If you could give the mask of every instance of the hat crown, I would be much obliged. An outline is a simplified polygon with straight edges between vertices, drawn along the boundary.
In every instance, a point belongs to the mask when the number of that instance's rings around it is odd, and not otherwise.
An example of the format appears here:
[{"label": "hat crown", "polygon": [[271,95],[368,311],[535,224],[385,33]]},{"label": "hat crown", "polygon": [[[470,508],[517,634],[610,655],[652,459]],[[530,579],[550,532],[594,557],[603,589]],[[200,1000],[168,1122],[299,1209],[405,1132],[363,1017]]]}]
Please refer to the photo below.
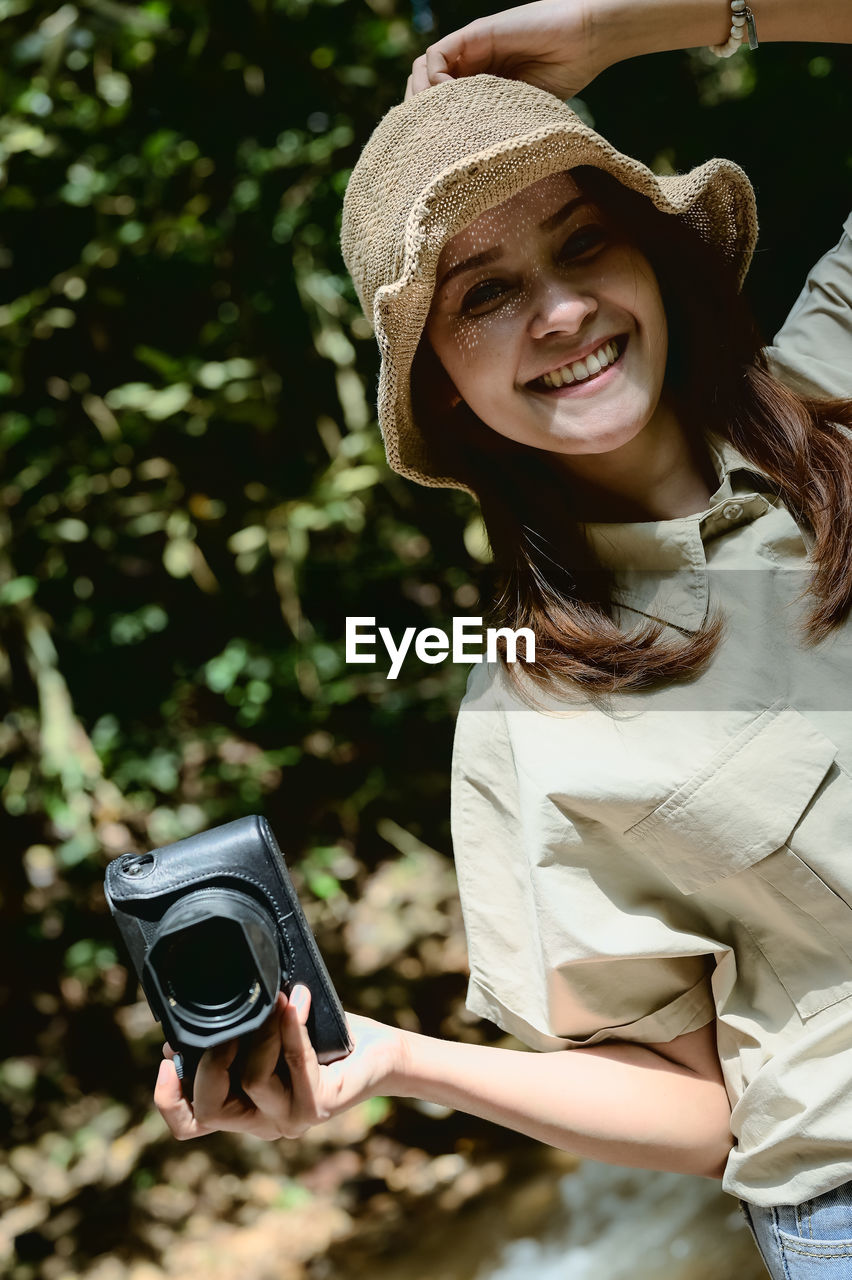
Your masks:
[{"label": "hat crown", "polygon": [[373,299],[378,288],[399,278],[402,272],[408,222],[412,211],[439,177],[448,170],[475,163],[477,157],[550,126],[564,130],[583,125],[576,113],[552,94],[520,81],[484,74],[445,81],[391,108],[374,130],[352,171],[344,199],[341,238],[342,253],[367,317],[372,320]]}]

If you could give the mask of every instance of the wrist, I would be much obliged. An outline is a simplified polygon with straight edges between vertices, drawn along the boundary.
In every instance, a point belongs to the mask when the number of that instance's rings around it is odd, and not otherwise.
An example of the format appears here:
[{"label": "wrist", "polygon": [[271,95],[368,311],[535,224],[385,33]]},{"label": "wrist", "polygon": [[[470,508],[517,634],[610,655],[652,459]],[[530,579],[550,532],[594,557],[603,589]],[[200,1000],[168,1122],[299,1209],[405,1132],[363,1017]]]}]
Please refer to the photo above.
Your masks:
[{"label": "wrist", "polygon": [[382,1090],[387,1096],[400,1097],[412,1097],[411,1084],[413,1079],[412,1058],[413,1052],[412,1041],[417,1038],[416,1033],[396,1028],[388,1045],[385,1066],[386,1073]]},{"label": "wrist", "polygon": [[587,0],[585,20],[594,61],[601,70],[614,64],[647,51],[647,13],[655,6],[656,0],[646,10],[644,5],[626,0]]},{"label": "wrist", "polygon": [[704,46],[717,43],[725,37],[730,26],[729,0],[599,0],[588,8],[593,40],[603,67],[644,54]]}]

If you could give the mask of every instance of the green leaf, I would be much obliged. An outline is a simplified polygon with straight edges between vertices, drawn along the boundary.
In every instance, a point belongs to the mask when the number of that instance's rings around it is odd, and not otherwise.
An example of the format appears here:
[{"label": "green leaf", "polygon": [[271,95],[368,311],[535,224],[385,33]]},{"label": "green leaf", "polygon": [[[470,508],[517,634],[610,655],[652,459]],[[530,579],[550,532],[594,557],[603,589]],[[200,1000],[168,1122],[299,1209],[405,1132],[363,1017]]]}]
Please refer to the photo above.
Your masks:
[{"label": "green leaf", "polygon": [[39,583],[36,578],[29,576],[22,576],[9,580],[0,587],[0,606],[13,605],[30,598],[35,594]]}]

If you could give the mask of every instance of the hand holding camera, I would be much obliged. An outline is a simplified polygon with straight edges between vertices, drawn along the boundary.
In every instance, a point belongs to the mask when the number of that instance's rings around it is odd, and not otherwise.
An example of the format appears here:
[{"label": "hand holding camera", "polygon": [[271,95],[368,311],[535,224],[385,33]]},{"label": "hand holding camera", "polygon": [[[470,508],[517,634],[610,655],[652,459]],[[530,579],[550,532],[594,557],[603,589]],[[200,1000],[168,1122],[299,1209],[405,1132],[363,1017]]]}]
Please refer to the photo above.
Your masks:
[{"label": "hand holding camera", "polygon": [[244,1132],[266,1140],[301,1137],[306,1130],[374,1095],[393,1091],[392,1081],[399,1061],[402,1038],[400,1031],[357,1015],[347,1016],[355,1045],[350,1055],[327,1065],[319,1063],[306,1029],[311,995],[306,988],[295,988],[289,1001],[281,995],[268,1021],[248,1039],[240,1073],[240,1089],[235,1095],[231,1071],[238,1045],[232,1041],[205,1052],[198,1066],[192,1105],[184,1098],[174,1066],[165,1059],[161,1064],[154,1096],[155,1103],[175,1138],[186,1140],[216,1131]]},{"label": "hand holding camera", "polygon": [[[247,1131],[263,1137],[297,1136],[311,1125],[375,1092],[391,1071],[400,1033],[361,1017],[347,1021],[289,877],[283,857],[266,820],[253,815],[143,855],[122,855],[107,867],[105,893],[152,1009],[168,1036],[167,1061],[161,1065],[155,1100],[175,1136],[186,1138],[221,1129]],[[359,1044],[354,1047],[350,1028],[359,1032]]]}]

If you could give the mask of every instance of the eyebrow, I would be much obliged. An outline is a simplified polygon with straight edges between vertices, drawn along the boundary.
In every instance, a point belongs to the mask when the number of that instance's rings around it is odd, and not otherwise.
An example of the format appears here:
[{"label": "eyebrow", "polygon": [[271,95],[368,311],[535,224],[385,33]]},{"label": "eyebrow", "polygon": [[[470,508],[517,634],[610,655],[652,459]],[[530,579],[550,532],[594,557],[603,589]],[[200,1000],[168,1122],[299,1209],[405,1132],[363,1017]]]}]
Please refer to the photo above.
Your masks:
[{"label": "eyebrow", "polygon": [[[450,280],[462,273],[488,264],[500,258],[503,252],[503,245],[498,245],[467,258],[448,269],[437,285],[436,292],[442,290]],[[549,232],[554,230],[565,222],[577,208],[591,203],[586,196],[580,195],[570,200],[553,214],[539,224],[538,230]]]}]

